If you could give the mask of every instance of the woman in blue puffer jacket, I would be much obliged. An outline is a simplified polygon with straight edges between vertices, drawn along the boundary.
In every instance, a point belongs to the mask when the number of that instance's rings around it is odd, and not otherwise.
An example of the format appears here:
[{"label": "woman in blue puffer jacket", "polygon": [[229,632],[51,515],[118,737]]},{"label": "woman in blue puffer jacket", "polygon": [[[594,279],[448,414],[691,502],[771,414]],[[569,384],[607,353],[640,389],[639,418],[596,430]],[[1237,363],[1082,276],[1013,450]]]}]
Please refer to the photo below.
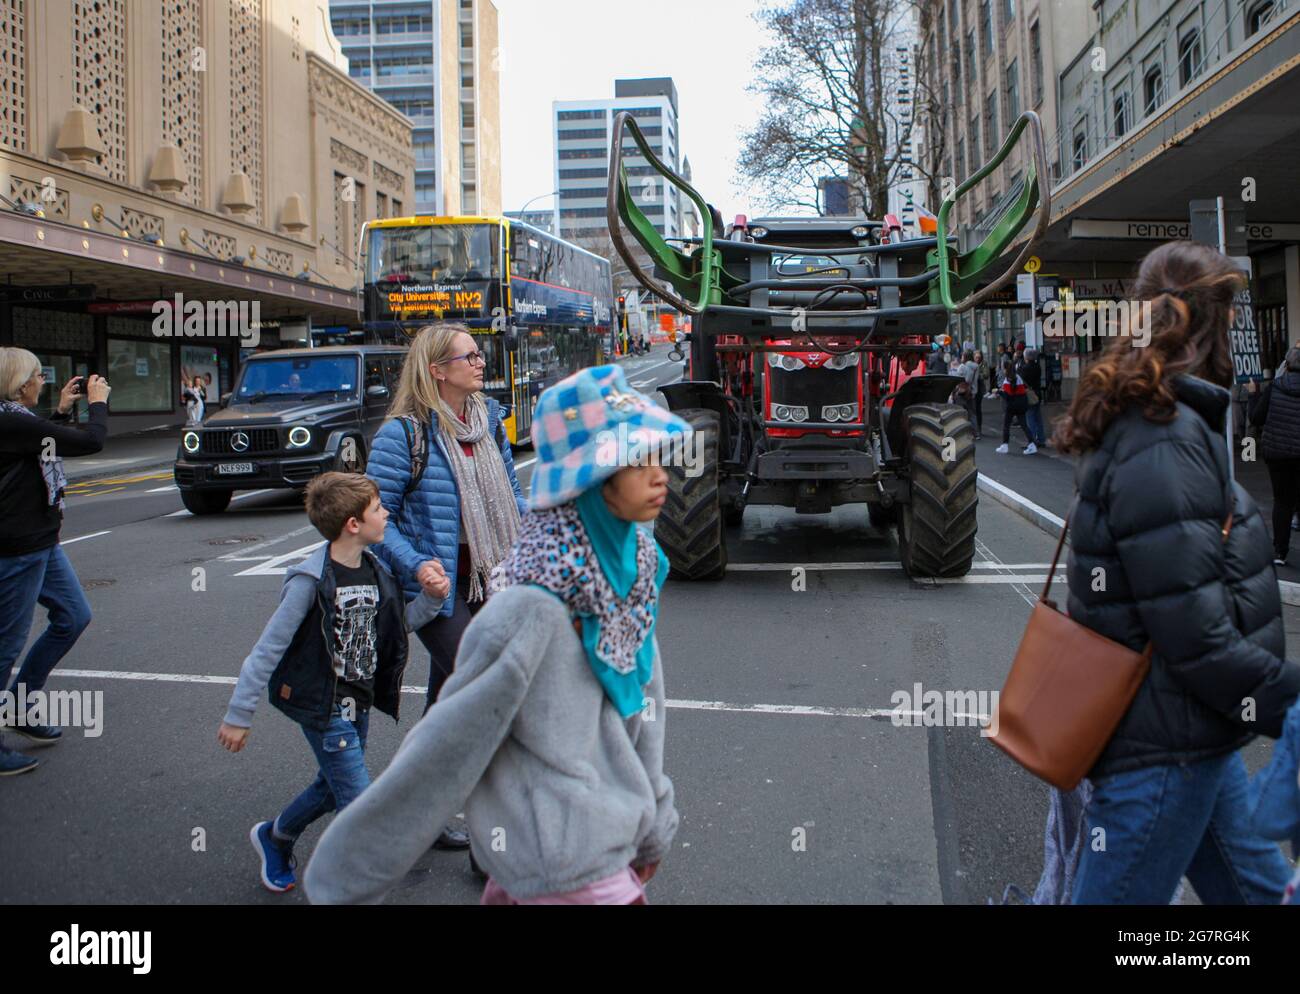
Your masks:
[{"label": "woman in blue puffer jacket", "polygon": [[[465,325],[446,323],[424,327],[413,340],[386,423],[374,437],[366,474],[375,481],[391,518],[379,553],[401,582],[408,602],[408,619],[431,658],[426,708],[433,703],[453,668],[461,637],[471,618],[485,602],[487,576],[512,548],[526,505],[515,472],[510,446],[502,427],[500,403],[483,395],[484,356]],[[413,457],[418,452],[426,455],[424,472],[413,481]],[[443,848],[465,848],[455,839]]]}]

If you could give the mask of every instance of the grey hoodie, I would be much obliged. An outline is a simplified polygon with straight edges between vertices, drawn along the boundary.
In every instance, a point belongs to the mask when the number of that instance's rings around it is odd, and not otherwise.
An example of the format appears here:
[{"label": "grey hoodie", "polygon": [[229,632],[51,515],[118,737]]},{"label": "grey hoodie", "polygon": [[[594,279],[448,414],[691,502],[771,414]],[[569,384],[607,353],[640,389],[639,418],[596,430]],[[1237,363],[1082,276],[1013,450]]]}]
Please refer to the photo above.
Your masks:
[{"label": "grey hoodie", "polygon": [[279,605],[268,622],[258,641],[244,661],[224,719],[227,724],[238,727],[251,727],[255,711],[277,665],[284,655],[303,621],[311,611],[329,552],[329,544],[325,543],[305,560],[288,568],[282,588]]},{"label": "grey hoodie", "polygon": [[662,770],[665,714],[662,669],[657,647],[652,679],[645,692],[654,705],[623,721],[595,678],[565,605],[548,591],[517,585],[494,595],[465,631],[454,670],[436,703],[406,737],[386,771],[325,830],[304,875],[306,891],[312,903],[378,903],[429,848],[447,821],[464,806],[476,860],[509,895],[520,899],[575,890],[627,868],[657,862],[667,853],[678,824],[671,782]]}]

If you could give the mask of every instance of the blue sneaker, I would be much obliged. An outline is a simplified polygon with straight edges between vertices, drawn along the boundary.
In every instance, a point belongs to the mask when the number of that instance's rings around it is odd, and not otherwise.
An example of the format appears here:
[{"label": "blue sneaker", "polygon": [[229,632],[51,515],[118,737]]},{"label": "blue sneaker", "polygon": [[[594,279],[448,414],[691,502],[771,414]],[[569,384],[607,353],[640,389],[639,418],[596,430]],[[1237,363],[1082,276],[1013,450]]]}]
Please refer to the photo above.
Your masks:
[{"label": "blue sneaker", "polygon": [[29,746],[41,746],[55,744],[60,741],[63,733],[61,727],[42,725],[27,724],[20,726],[13,726],[8,730],[27,739]]},{"label": "blue sneaker", "polygon": [[0,776],[13,776],[32,771],[39,765],[39,761],[20,752],[6,748],[0,744]]},{"label": "blue sneaker", "polygon": [[287,849],[272,836],[272,822],[264,821],[254,825],[250,833],[250,839],[261,859],[261,881],[268,890],[279,893],[285,892],[294,888],[296,884],[294,872],[296,861],[291,849]]}]

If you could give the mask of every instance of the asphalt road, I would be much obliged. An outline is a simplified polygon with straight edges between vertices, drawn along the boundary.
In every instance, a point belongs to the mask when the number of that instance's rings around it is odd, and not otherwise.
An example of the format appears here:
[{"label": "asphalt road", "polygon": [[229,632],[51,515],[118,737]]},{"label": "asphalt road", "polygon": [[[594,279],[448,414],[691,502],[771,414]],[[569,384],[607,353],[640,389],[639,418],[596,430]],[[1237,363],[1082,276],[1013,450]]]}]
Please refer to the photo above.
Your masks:
[{"label": "asphalt road", "polygon": [[[732,568],[723,582],[666,585],[659,628],[669,698],[666,760],[683,820],[673,850],[649,888],[652,902],[982,903],[1012,882],[1032,891],[1041,867],[1047,791],[980,737],[977,727],[896,727],[887,716],[898,690],[996,691],[1001,685],[1053,547],[1051,538],[997,503],[981,501],[978,565],[965,583],[911,583],[900,570],[894,537],[870,529],[863,508],[841,508],[828,517],[798,516],[786,509],[750,508],[742,527],[728,533]],[[1,901],[5,903],[296,903],[302,892],[274,896],[260,887],[248,827],[277,813],[315,774],[309,750],[298,728],[267,705],[260,710],[246,751],[227,755],[214,738],[240,664],[276,604],[284,569],[320,543],[294,493],[241,494],[224,515],[199,518],[184,511],[165,471],[79,485],[68,509],[63,539],[95,611],[95,622],[50,681],[50,688],[102,692],[104,728],[96,738],[71,728],[33,774],[0,781]],[[430,852],[390,900],[411,903],[474,903],[481,891],[463,854]],[[375,715],[367,757],[373,775],[380,773],[419,713],[429,663],[414,639],[403,722]],[[679,376],[662,349],[625,365],[630,382],[648,391]],[[304,862],[324,825],[318,822],[299,846]],[[1300,639],[1300,610],[1287,608],[1288,633]],[[526,488],[533,453],[518,453],[521,479]],[[1267,755],[1266,743],[1248,750],[1252,766]]]}]

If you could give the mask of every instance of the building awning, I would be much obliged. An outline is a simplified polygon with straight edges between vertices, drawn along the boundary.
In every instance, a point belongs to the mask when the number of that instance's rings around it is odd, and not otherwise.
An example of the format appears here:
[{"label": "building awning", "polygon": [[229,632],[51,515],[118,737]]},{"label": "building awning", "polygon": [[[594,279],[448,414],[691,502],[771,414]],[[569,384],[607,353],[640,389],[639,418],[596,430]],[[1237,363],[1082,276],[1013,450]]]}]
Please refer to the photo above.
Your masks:
[{"label": "building awning", "polygon": [[263,318],[311,317],[316,325],[351,325],[360,323],[361,295],[357,292],[288,276],[277,271],[227,262],[169,247],[162,247],[44,218],[7,211],[0,213],[0,269],[14,285],[48,285],[64,281],[76,284],[95,284],[97,299],[171,299],[177,291],[195,300],[258,301]]},{"label": "building awning", "polygon": [[1115,230],[1122,236],[1101,241],[1070,236],[1073,220],[1188,221],[1189,201],[1223,196],[1229,206],[1244,208],[1247,221],[1260,233],[1274,236],[1251,244],[1255,250],[1300,221],[1300,187],[1294,176],[1300,156],[1300,14],[1278,29],[1246,48],[1119,143],[1056,186],[1053,192],[1052,225],[1035,253],[1054,263],[1072,261],[1135,261],[1177,232],[1164,226],[1094,227],[1096,231]]}]

